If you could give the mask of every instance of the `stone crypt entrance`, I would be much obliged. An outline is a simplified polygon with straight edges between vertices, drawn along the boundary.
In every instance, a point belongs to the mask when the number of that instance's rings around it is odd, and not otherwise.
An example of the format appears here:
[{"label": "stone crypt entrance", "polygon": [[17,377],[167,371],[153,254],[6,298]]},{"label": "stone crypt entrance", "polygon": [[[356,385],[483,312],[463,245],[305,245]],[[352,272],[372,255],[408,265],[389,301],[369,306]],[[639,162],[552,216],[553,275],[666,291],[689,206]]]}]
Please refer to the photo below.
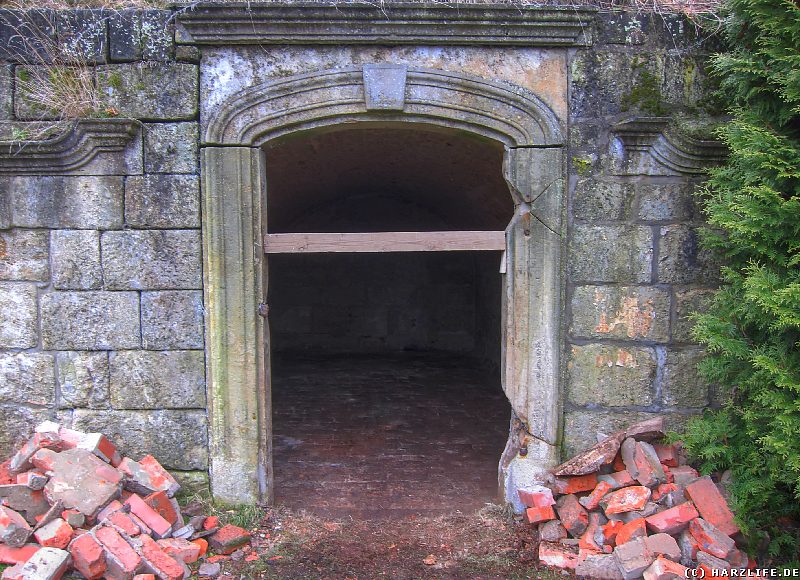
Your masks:
[{"label": "stone crypt entrance", "polygon": [[[284,77],[244,89],[224,102],[207,124],[202,158],[207,370],[209,405],[212,491],[217,499],[239,503],[270,499],[291,487],[290,480],[272,470],[275,460],[298,446],[297,394],[309,389],[310,368],[350,377],[346,393],[308,397],[302,406],[322,417],[328,404],[350,400],[358,408],[365,374],[409,385],[418,381],[439,386],[370,413],[361,403],[362,419],[397,442],[394,432],[425,433],[427,426],[413,426],[397,409],[450,407],[460,409],[464,432],[432,433],[440,460],[470,438],[469,412],[451,402],[457,392],[441,378],[450,373],[476,408],[497,409],[499,429],[506,434],[491,451],[477,450],[485,474],[475,489],[495,488],[497,459],[504,493],[538,477],[558,460],[560,424],[559,367],[563,171],[561,123],[548,107],[524,88],[457,73],[382,63]],[[361,371],[344,368],[341,353],[361,356]],[[338,439],[352,435],[329,424],[330,454]],[[459,479],[457,467],[441,460],[444,481]],[[486,382],[462,371],[465,366],[485,369]],[[318,488],[326,474],[305,471]],[[329,419],[349,414],[329,407]],[[491,448],[491,435],[476,445]],[[403,366],[387,370],[405,355]],[[502,384],[503,398],[490,384]],[[491,378],[492,368],[499,369],[499,381]],[[513,417],[508,433],[508,403]],[[411,503],[396,509],[419,509]]]}]

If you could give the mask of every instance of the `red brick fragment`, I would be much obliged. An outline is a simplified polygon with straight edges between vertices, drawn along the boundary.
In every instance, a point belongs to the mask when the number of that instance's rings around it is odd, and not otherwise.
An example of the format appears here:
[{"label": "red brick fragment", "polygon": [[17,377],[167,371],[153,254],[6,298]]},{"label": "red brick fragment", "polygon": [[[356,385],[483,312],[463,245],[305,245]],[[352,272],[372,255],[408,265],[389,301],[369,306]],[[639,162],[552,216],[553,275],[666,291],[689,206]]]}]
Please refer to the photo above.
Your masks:
[{"label": "red brick fragment", "polygon": [[151,455],[147,455],[139,460],[139,463],[150,476],[152,482],[156,487],[154,491],[164,490],[171,497],[181,488],[172,475],[162,467],[160,463]]},{"label": "red brick fragment", "polygon": [[612,485],[612,489],[617,489],[635,484],[635,481],[624,468],[622,470],[609,474],[597,476],[599,481],[604,481]]},{"label": "red brick fragment", "polygon": [[657,486],[653,491],[651,498],[652,500],[657,502],[668,494],[678,489],[674,483],[665,483]]},{"label": "red brick fragment", "polygon": [[130,506],[131,513],[141,519],[151,530],[156,539],[168,536],[172,528],[170,523],[151,507],[145,503],[143,499],[134,493],[124,504]]},{"label": "red brick fragment", "polygon": [[735,544],[733,540],[720,530],[702,518],[696,518],[689,523],[689,532],[697,541],[701,550],[721,559],[726,559],[735,548]]},{"label": "red brick fragment", "polygon": [[689,577],[687,568],[680,564],[660,556],[655,561],[643,574],[644,580],[674,580],[677,578],[683,579]]},{"label": "red brick fragment", "polygon": [[612,468],[617,472],[627,470],[623,459],[621,453],[618,453],[615,458],[612,464]]},{"label": "red brick fragment", "polygon": [[250,541],[250,534],[245,530],[239,527],[228,524],[217,531],[208,538],[209,545],[213,551],[219,554],[229,554]]},{"label": "red brick fragment", "polygon": [[204,520],[203,525],[203,530],[209,530],[220,527],[220,522],[218,516],[209,516]]},{"label": "red brick fragment", "polygon": [[133,577],[133,580],[156,580],[156,576],[153,574],[138,574]]},{"label": "red brick fragment", "polygon": [[111,514],[118,510],[122,509],[123,505],[120,501],[114,500],[109,503],[101,510],[98,513],[96,517],[97,521],[101,521],[108,518]]},{"label": "red brick fragment", "polygon": [[607,494],[600,503],[607,515],[615,514],[633,511],[643,508],[651,496],[651,490],[643,486],[630,486]]},{"label": "red brick fragment", "polygon": [[144,498],[144,502],[152,508],[158,513],[167,521],[172,525],[176,524],[179,518],[179,516],[169,497],[165,491],[159,491],[151,494]]},{"label": "red brick fragment", "polygon": [[23,580],[60,580],[66,572],[70,563],[70,554],[66,551],[60,549],[44,547],[39,550],[24,564],[18,564],[13,567],[14,572],[9,574],[3,573],[3,579],[7,578]]},{"label": "red brick fragment", "polygon": [[580,499],[579,502],[588,510],[595,510],[599,505],[601,499],[614,487],[610,483],[603,481],[599,481],[593,491],[587,496]]},{"label": "red brick fragment", "polygon": [[637,518],[623,525],[624,526],[618,530],[615,542],[617,546],[628,542],[633,539],[646,536],[647,532],[646,523],[644,518]]},{"label": "red brick fragment", "polygon": [[695,518],[699,515],[692,502],[686,502],[682,504],[647,517],[646,521],[648,529],[654,533],[659,533],[676,534],[681,531]]},{"label": "red brick fragment", "polygon": [[116,446],[101,433],[87,433],[81,439],[76,447],[89,451],[104,461],[115,467],[119,465],[122,459],[116,448]]},{"label": "red brick fragment", "polygon": [[12,547],[4,544],[0,544],[0,564],[4,564],[13,565],[26,562],[41,547],[36,544],[26,544],[20,547]]},{"label": "red brick fragment", "polygon": [[654,562],[655,557],[649,549],[644,538],[637,538],[623,544],[618,544],[613,553],[623,577],[627,580],[631,580],[640,576]]},{"label": "red brick fragment", "polygon": [[182,561],[187,564],[195,563],[201,556],[201,546],[185,539],[169,538],[156,541],[162,550],[174,559]]},{"label": "red brick fragment", "polygon": [[576,496],[572,494],[560,497],[556,505],[558,516],[562,524],[573,538],[580,538],[588,525],[588,514],[585,508],[581,506]]},{"label": "red brick fragment", "polygon": [[579,556],[574,546],[569,546],[561,544],[546,542],[540,542],[538,554],[540,562],[547,566],[563,569],[575,569],[579,560]]},{"label": "red brick fragment", "polygon": [[552,490],[543,486],[530,486],[532,487],[517,490],[520,501],[527,507],[532,508],[538,508],[551,506],[555,504],[555,500],[553,497]]},{"label": "red brick fragment", "polygon": [[129,514],[124,513],[120,511],[116,511],[105,520],[118,530],[132,537],[139,535],[141,531]]},{"label": "red brick fragment", "polygon": [[669,467],[678,467],[680,464],[679,457],[680,459],[680,453],[679,444],[654,444],[653,446],[660,462]]},{"label": "red brick fragment", "polygon": [[67,523],[74,528],[83,526],[86,521],[85,515],[79,511],[72,509],[67,510],[63,510],[61,516]]},{"label": "red brick fragment", "polygon": [[48,479],[48,477],[37,471],[27,471],[16,476],[16,484],[23,485],[33,490],[39,490],[43,489]]},{"label": "red brick fragment", "polygon": [[11,459],[8,459],[0,464],[0,485],[4,485],[11,484],[15,483],[15,478],[10,472],[10,467]]},{"label": "red brick fragment", "polygon": [[555,478],[553,485],[553,491],[559,495],[579,493],[586,491],[590,491],[594,489],[597,483],[597,475],[593,473],[585,475],[572,477],[559,478]]},{"label": "red brick fragment", "polygon": [[714,574],[713,570],[730,570],[731,566],[729,562],[716,557],[702,551],[698,551],[697,556],[698,567],[703,570],[708,578],[715,577],[720,577],[719,573]]},{"label": "red brick fragment", "polygon": [[611,546],[615,545],[618,534],[624,527],[626,524],[620,521],[609,521],[601,527],[601,532],[603,536],[604,543]]},{"label": "red brick fragment", "polygon": [[552,520],[556,518],[556,516],[552,506],[547,506],[543,507],[531,507],[526,509],[525,514],[527,522],[531,524],[535,524],[546,521]]},{"label": "red brick fragment", "polygon": [[102,577],[106,570],[106,554],[104,549],[92,535],[87,533],[74,540],[70,546],[69,549],[73,562],[73,566],[84,576],[89,580],[94,580]]},{"label": "red brick fragment", "polygon": [[35,531],[34,536],[39,544],[44,547],[51,547],[60,549],[64,549],[68,545],[72,538],[73,529],[66,521],[60,518],[56,518],[50,522]]},{"label": "red brick fragment", "polygon": [[191,540],[191,542],[199,547],[199,554],[198,558],[205,556],[208,550],[208,542],[203,538],[199,538],[194,540]]},{"label": "red brick fragment", "polygon": [[137,539],[140,544],[140,553],[146,565],[155,575],[164,580],[181,580],[186,576],[188,571],[185,566],[163,551],[156,541],[146,535],[142,535]]},{"label": "red brick fragment", "polygon": [[50,449],[40,449],[30,458],[30,463],[37,468],[45,472],[49,472],[53,470],[53,465],[58,454]]},{"label": "red brick fragment", "polygon": [[673,561],[679,561],[681,558],[681,550],[675,538],[667,534],[659,533],[645,537],[648,549],[656,556],[662,556]]},{"label": "red brick fragment", "polygon": [[0,505],[0,541],[12,547],[20,547],[24,545],[28,539],[31,533],[31,528],[23,517],[15,511],[9,508]]},{"label": "red brick fragment", "polygon": [[696,470],[689,466],[678,466],[680,467],[671,468],[670,471],[673,476],[673,481],[679,488],[685,488],[685,487],[699,478],[699,474]]},{"label": "red brick fragment", "polygon": [[686,486],[685,493],[692,501],[703,518],[726,534],[730,536],[740,532],[734,521],[733,515],[723,497],[709,476],[705,476]]},{"label": "red brick fragment", "polygon": [[109,527],[104,526],[96,529],[94,532],[95,537],[104,548],[106,556],[106,564],[108,568],[109,575],[114,578],[128,578],[140,570],[142,564],[142,560],[136,552],[122,537],[117,531]]},{"label": "red brick fragment", "polygon": [[597,543],[597,537],[600,526],[600,514],[596,512],[588,513],[589,521],[586,530],[581,537],[579,541],[579,548],[584,551],[591,553],[601,553],[604,551],[602,545]]}]

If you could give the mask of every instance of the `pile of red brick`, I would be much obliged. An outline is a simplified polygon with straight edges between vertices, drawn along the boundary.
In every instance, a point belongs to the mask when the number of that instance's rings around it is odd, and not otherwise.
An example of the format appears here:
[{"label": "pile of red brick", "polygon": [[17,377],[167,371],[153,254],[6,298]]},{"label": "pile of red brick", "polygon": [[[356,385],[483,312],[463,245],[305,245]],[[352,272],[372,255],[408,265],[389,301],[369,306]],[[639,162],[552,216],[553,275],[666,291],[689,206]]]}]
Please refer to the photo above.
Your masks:
[{"label": "pile of red brick", "polygon": [[0,465],[0,563],[12,565],[2,573],[2,580],[57,580],[68,572],[76,572],[88,579],[109,578],[116,580],[181,579],[191,575],[187,565],[195,562],[210,550],[227,555],[250,542],[246,530],[229,525],[221,528],[216,517],[194,516],[186,521],[173,495],[181,489],[175,479],[150,455],[137,461],[121,457],[113,444],[102,434],[77,432],[48,421],[38,426],[34,434],[14,456]]},{"label": "pile of red brick", "polygon": [[663,420],[654,418],[605,438],[592,448],[553,470],[552,477],[543,485],[517,490],[526,509],[527,522],[538,526],[540,541],[538,552],[540,562],[548,566],[573,570],[579,576],[592,578],[661,580],[689,577],[687,569],[703,568],[709,578],[713,569],[742,569],[755,567],[755,563],[735,544],[741,536],[726,501],[710,477],[700,477],[694,469],[686,465],[680,444],[658,444],[663,438]]}]

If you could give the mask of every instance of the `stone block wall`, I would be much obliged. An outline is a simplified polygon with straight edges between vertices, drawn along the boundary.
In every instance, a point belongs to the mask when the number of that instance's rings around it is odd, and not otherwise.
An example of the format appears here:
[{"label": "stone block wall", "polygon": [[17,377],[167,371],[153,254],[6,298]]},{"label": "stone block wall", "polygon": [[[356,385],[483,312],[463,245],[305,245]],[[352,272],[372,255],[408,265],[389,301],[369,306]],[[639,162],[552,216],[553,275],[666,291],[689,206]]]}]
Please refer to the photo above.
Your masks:
[{"label": "stone block wall", "polygon": [[[4,456],[30,432],[33,423],[50,416],[78,429],[103,431],[133,457],[152,452],[169,468],[182,472],[185,480],[203,483],[208,464],[203,322],[198,136],[198,72],[196,51],[175,50],[170,11],[105,13],[86,10],[65,24],[64,15],[50,14],[48,20],[70,26],[68,38],[93,39],[79,44],[82,56],[97,63],[100,94],[119,116],[138,119],[138,131],[117,155],[124,163],[91,163],[60,175],[0,175],[0,423],[0,456]],[[34,106],[20,79],[48,63],[25,48],[6,44],[0,57],[7,62],[0,69],[0,136],[9,139],[46,124],[49,113]],[[0,36],[9,37],[9,16],[6,12]]]},{"label": "stone block wall", "polygon": [[[76,48],[84,61],[98,64],[98,86],[108,113],[139,120],[139,128],[124,150],[72,169],[41,174],[0,172],[0,426],[0,456],[4,456],[44,417],[54,417],[79,429],[104,431],[132,455],[154,452],[166,466],[202,483],[208,464],[207,405],[205,389],[199,175],[200,50],[174,42],[174,13],[167,11],[77,12],[52,16],[58,29],[85,40]],[[668,413],[674,427],[715,400],[713,389],[698,380],[694,365],[702,354],[690,335],[689,312],[702,307],[716,283],[718,266],[698,248],[698,228],[703,223],[693,193],[702,182],[702,167],[666,161],[653,152],[664,136],[651,131],[649,145],[630,148],[620,123],[631,117],[692,117],[705,108],[709,92],[703,65],[709,48],[681,18],[613,13],[596,17],[589,44],[576,48],[538,48],[518,60],[503,58],[518,48],[491,46],[492,61],[477,68],[485,76],[513,74],[525,59],[549,63],[525,82],[555,95],[567,94],[568,113],[568,189],[564,273],[566,281],[563,372],[564,451],[570,454],[590,444],[597,431],[605,432],[653,413]],[[1,13],[7,24],[0,27],[0,139],[22,138],[49,126],[48,112],[37,105],[20,82],[48,60],[15,40],[12,13]],[[304,68],[290,59],[302,57],[305,47],[292,47],[275,67],[290,74]],[[451,51],[478,59],[469,46]],[[566,62],[566,73],[555,70]]]}]

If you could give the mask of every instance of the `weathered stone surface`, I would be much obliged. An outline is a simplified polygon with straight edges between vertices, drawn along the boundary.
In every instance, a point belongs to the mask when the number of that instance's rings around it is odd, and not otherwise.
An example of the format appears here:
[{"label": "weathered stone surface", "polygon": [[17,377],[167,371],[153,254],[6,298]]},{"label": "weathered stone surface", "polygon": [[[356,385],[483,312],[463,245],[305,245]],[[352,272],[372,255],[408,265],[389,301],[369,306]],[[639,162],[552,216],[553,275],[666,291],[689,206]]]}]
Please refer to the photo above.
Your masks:
[{"label": "weathered stone surface", "polygon": [[146,228],[195,228],[200,226],[199,217],[200,202],[199,197],[199,181],[196,176],[184,175],[148,175],[129,177],[126,182],[125,191],[125,221],[127,226]]},{"label": "weathered stone surface", "polygon": [[2,352],[0,356],[0,401],[45,406],[51,406],[55,398],[55,382],[53,358],[52,353],[44,353],[26,352],[16,353]]},{"label": "weathered stone surface", "polygon": [[136,292],[117,292],[90,291],[86,292],[53,292],[42,297],[42,341],[44,348],[58,350],[105,350],[138,348],[140,343],[139,298]]},{"label": "weathered stone surface", "polygon": [[10,120],[14,118],[13,103],[13,69],[11,65],[2,65],[0,68],[0,120]]},{"label": "weathered stone surface", "polygon": [[126,456],[137,458],[152,453],[166,469],[200,470],[208,468],[207,447],[208,443],[206,411],[174,410],[136,411],[109,411],[75,410],[72,427],[78,430],[103,433],[111,440],[119,443],[119,451]]},{"label": "weathered stone surface", "polygon": [[33,281],[47,281],[49,277],[49,235],[48,231],[13,229],[5,231],[0,231],[0,280]]},{"label": "weathered stone surface", "polygon": [[30,435],[38,423],[51,418],[49,409],[32,409],[16,404],[5,404],[0,401],[0,425],[13,426],[13,428],[0,429],[0,457],[11,457]]},{"label": "weathered stone surface", "polygon": [[100,255],[100,232],[95,230],[56,230],[51,233],[52,275],[53,286],[57,289],[89,290],[102,288],[102,271]]},{"label": "weathered stone surface", "polygon": [[648,227],[630,226],[600,226],[578,225],[573,228],[568,261],[571,282],[606,282],[627,283],[634,282],[643,283],[650,282],[653,252],[652,230]]},{"label": "weathered stone surface", "polygon": [[199,230],[145,230],[134,231],[104,232],[101,238],[105,282],[108,289],[120,290],[127,289],[201,289],[201,251]]},{"label": "weathered stone surface", "polygon": [[110,60],[114,62],[121,62],[141,60],[150,61],[168,61],[173,51],[174,15],[171,11],[163,10],[128,10],[114,11],[109,20],[109,38]]},{"label": "weathered stone surface", "polygon": [[106,352],[63,351],[56,354],[56,371],[59,387],[59,408],[109,408],[109,379],[108,356]]},{"label": "weathered stone surface", "polygon": [[34,284],[18,282],[0,282],[0,348],[32,348],[38,344],[37,313],[37,289]]},{"label": "weathered stone surface", "polygon": [[709,386],[699,375],[697,371],[697,363],[704,358],[704,350],[699,348],[682,350],[667,349],[662,381],[662,392],[665,405],[675,407],[703,407],[709,404]]},{"label": "weathered stone surface", "polygon": [[189,496],[194,494],[198,494],[205,497],[209,492],[209,477],[207,471],[177,471],[173,470],[171,473],[180,485],[181,492]]},{"label": "weathered stone surface", "polygon": [[[638,411],[612,410],[588,410],[569,409],[565,412],[564,427],[565,436],[563,457],[571,457],[595,445],[597,441],[596,436],[598,432],[606,433],[618,431],[640,421],[652,418],[655,414]],[[669,429],[676,429],[675,424],[670,420]]]},{"label": "weathered stone surface", "polygon": [[18,227],[45,228],[106,229],[116,228],[122,226],[123,194],[123,178],[114,176],[92,177],[40,176],[17,176],[15,177],[0,177],[0,198],[7,195],[11,216],[11,224]]},{"label": "weathered stone surface", "polygon": [[180,123],[155,123],[145,124],[144,133],[144,165],[146,173],[194,174],[198,172],[199,145],[199,135],[197,122],[182,122]]},{"label": "weathered stone surface", "polygon": [[143,292],[141,298],[142,338],[143,348],[156,350],[169,349],[203,349],[203,304],[202,291],[165,291]]},{"label": "weathered stone surface", "polygon": [[682,221],[691,221],[695,216],[695,206],[692,194],[693,188],[691,184],[684,183],[647,184],[643,183],[636,186],[636,190],[638,202],[638,219],[649,222]]},{"label": "weathered stone surface", "polygon": [[570,402],[584,406],[600,405],[613,407],[628,406],[646,406],[653,403],[654,380],[657,366],[656,356],[653,348],[641,347],[622,348],[598,344],[572,345],[568,365],[568,394]]},{"label": "weathered stone surface", "polygon": [[574,289],[572,300],[572,323],[570,327],[571,336],[579,337],[635,339],[643,339],[664,342],[669,340],[670,297],[667,291],[654,287],[580,286]]},{"label": "weathered stone surface", "polygon": [[205,408],[205,375],[203,351],[133,351],[110,353],[110,369],[111,379],[110,386],[112,406],[117,409]]},{"label": "weathered stone surface", "polygon": [[676,342],[694,342],[691,334],[691,330],[694,324],[690,316],[696,312],[704,312],[710,303],[715,291],[707,289],[688,289],[675,291],[675,318],[672,327],[672,339]]},{"label": "weathered stone surface", "polygon": [[628,215],[633,199],[633,185],[626,183],[601,181],[591,178],[578,179],[574,192],[573,213],[576,220],[600,220],[604,221],[615,220],[624,220]]},{"label": "weathered stone surface", "polygon": [[197,115],[198,69],[196,65],[177,63],[138,63],[134,64],[109,65],[98,67],[98,81],[101,89],[107,96],[107,103],[126,116],[147,120],[168,119],[172,120],[191,119]]},{"label": "weathered stone surface", "polygon": [[713,283],[718,280],[719,264],[708,250],[701,249],[698,232],[696,228],[684,225],[673,225],[660,227],[658,270],[658,282],[677,284],[702,283]]}]

